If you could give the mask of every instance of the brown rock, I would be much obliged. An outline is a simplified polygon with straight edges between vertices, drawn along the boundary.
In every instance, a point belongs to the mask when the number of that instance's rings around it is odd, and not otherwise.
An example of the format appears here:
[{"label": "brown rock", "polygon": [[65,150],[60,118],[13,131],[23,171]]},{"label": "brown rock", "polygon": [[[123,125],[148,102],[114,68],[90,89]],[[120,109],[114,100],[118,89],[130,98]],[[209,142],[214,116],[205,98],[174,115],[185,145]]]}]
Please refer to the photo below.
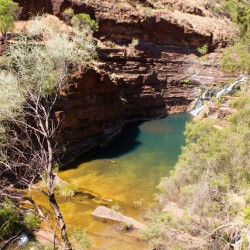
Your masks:
[{"label": "brown rock", "polygon": [[[143,10],[147,5],[147,1],[141,3],[141,8],[137,8],[132,4],[124,0],[120,2],[96,0],[92,1],[82,0],[80,5],[74,5],[68,0],[46,0],[38,1],[32,0],[28,1],[18,0],[23,7],[23,17],[27,16],[29,12],[36,13],[42,10],[60,16],[65,8],[72,6],[76,13],[82,12],[90,14],[92,18],[96,19],[99,25],[99,32],[95,34],[98,48],[99,62],[94,69],[80,69],[73,74],[69,92],[62,90],[62,98],[57,104],[55,112],[56,118],[63,121],[63,137],[67,145],[68,155],[85,151],[98,145],[101,140],[105,140],[118,134],[126,123],[137,120],[144,120],[166,116],[167,114],[186,111],[194,99],[199,96],[201,87],[209,86],[215,83],[224,84],[232,75],[220,73],[220,64],[221,52],[207,54],[202,62],[197,55],[197,47],[207,43],[211,51],[216,44],[226,43],[226,38],[233,33],[229,20],[221,20],[213,16],[200,5],[196,9],[194,5],[190,6],[188,13],[184,13],[184,5],[173,4],[174,11],[169,11],[153,9],[147,15]],[[133,40],[138,42],[130,44]]]},{"label": "brown rock", "polygon": [[146,229],[146,226],[130,217],[124,215],[118,212],[112,210],[104,206],[98,206],[92,213],[92,215],[102,218],[111,220],[121,222],[129,226],[131,226],[134,228],[139,229],[141,230]]}]

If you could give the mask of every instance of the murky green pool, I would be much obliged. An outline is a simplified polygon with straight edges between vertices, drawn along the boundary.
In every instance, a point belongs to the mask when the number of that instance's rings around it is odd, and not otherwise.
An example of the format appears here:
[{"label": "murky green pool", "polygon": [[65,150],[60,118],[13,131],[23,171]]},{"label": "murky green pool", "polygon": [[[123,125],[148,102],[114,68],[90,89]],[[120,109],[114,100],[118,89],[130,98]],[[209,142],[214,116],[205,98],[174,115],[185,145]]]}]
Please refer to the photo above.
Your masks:
[{"label": "murky green pool", "polygon": [[[66,200],[60,199],[60,205],[63,213],[68,224],[86,228],[90,236],[95,242],[95,247],[92,249],[105,249],[114,250],[127,249],[134,250],[144,249],[145,243],[141,242],[134,234],[129,233],[119,230],[120,225],[92,217],[91,213],[98,205],[105,204],[111,207],[116,204],[119,205],[121,211],[126,215],[143,222],[143,215],[148,206],[154,202],[153,195],[159,182],[161,177],[166,176],[175,164],[183,146],[185,141],[183,133],[185,128],[185,123],[192,118],[188,113],[169,115],[167,118],[132,125],[124,131],[120,137],[108,147],[97,149],[91,152],[77,161],[82,163],[73,168],[61,172],[60,176],[67,181],[74,185],[82,194]],[[41,198],[40,203],[44,203]]]}]

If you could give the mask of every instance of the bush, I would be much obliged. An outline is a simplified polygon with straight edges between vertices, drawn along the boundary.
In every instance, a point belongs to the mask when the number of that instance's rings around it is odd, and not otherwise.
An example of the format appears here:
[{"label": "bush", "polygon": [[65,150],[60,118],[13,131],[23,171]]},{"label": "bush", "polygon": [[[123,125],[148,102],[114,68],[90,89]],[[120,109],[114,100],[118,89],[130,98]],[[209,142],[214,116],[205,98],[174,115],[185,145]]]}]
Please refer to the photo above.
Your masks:
[{"label": "bush", "polygon": [[208,47],[209,49],[208,44],[204,44],[203,46],[197,48],[197,50],[199,53],[199,54],[203,56],[204,55],[208,53]]},{"label": "bush", "polygon": [[[250,241],[244,241],[246,234],[250,216],[249,182],[250,178],[250,161],[249,157],[250,147],[250,112],[249,108],[250,104],[249,92],[245,93],[243,91],[237,92],[238,98],[232,101],[232,105],[239,110],[226,118],[228,124],[222,129],[217,129],[215,120],[211,118],[207,118],[195,123],[189,123],[186,128],[186,146],[184,147],[176,165],[170,176],[162,179],[158,188],[160,192],[158,196],[160,202],[163,206],[169,202],[174,202],[188,214],[193,222],[185,224],[186,216],[183,216],[177,224],[172,220],[168,220],[166,226],[160,219],[162,214],[158,215],[158,218],[151,219],[151,224],[146,236],[151,240],[158,242],[163,238],[166,239],[169,237],[169,226],[183,232],[187,231],[190,234],[196,236],[204,238],[209,237],[209,233],[205,234],[199,228],[206,228],[206,232],[213,232],[217,229],[216,234],[211,233],[211,236],[215,239],[213,247],[217,249],[222,249],[227,246],[238,237],[237,241],[240,245],[239,249],[248,249],[250,246]],[[182,223],[185,230],[179,228]],[[199,223],[194,228],[195,223]],[[240,229],[241,234],[238,233]]]},{"label": "bush", "polygon": [[74,247],[75,250],[80,250],[89,249],[91,247],[91,243],[87,236],[87,231],[80,228],[76,228],[71,226],[70,228],[69,226],[69,237],[71,242]]},{"label": "bush", "polygon": [[245,107],[249,102],[250,104],[250,96],[246,94],[241,92],[239,96],[236,98],[231,100],[230,102],[230,106],[234,108],[241,109]]},{"label": "bush", "polygon": [[24,224],[27,229],[31,230],[35,230],[39,228],[39,222],[38,218],[35,214],[31,213],[27,213],[26,215],[25,213],[24,220]]},{"label": "bush", "polygon": [[39,228],[39,221],[37,216],[33,213],[32,212],[26,213],[22,216],[22,215],[24,211],[20,210],[10,199],[6,198],[0,203],[0,241],[9,238],[9,237],[14,236],[23,230],[24,231],[35,230]]},{"label": "bush", "polygon": [[224,1],[224,10],[227,11],[233,22],[237,23],[239,26],[241,31],[240,36],[235,39],[237,43],[226,49],[223,55],[221,67],[223,71],[236,72],[240,72],[248,74],[250,73],[250,52],[249,48],[250,40],[250,18],[249,3],[246,1],[234,0]]},{"label": "bush", "polygon": [[71,20],[73,27],[77,28],[81,30],[90,28],[92,31],[97,32],[99,28],[99,27],[95,20],[92,20],[88,14],[86,14],[80,13],[82,14],[75,15]]},{"label": "bush", "polygon": [[133,48],[137,46],[139,44],[139,40],[137,39],[132,39],[131,44],[130,42],[129,47]]},{"label": "bush", "polygon": [[[83,31],[75,31],[70,38],[68,34],[62,34],[54,30],[46,24],[44,16],[35,19],[28,28],[28,35],[19,36],[14,44],[10,45],[8,50],[8,54],[10,61],[9,65],[10,67],[9,73],[4,75],[0,74],[0,88],[2,82],[5,82],[4,77],[13,78],[18,79],[16,86],[16,91],[10,91],[13,96],[15,92],[19,93],[22,88],[26,91],[32,91],[36,92],[41,90],[43,97],[48,96],[54,93],[58,84],[65,78],[64,73],[65,64],[68,68],[69,63],[76,64],[85,65],[92,60],[95,55],[95,47],[92,41],[92,36]],[[41,46],[40,42],[45,42],[45,46]],[[6,90],[3,86],[3,90],[0,90],[0,94]],[[13,102],[16,98],[8,98]],[[16,73],[14,77],[12,72]],[[9,101],[3,104],[7,105]],[[33,43],[31,46],[31,40]]]},{"label": "bush", "polygon": [[71,197],[75,196],[75,195],[77,191],[75,187],[74,187],[70,184],[66,182],[61,182],[59,185],[59,194],[64,197]]},{"label": "bush", "polygon": [[5,198],[0,204],[0,241],[5,239],[9,237],[17,234],[20,230],[21,229],[20,218],[18,211],[15,205],[12,201],[7,198]]},{"label": "bush", "polygon": [[74,10],[72,8],[68,8],[64,10],[63,15],[64,18],[72,18],[74,15]]},{"label": "bush", "polygon": [[[166,246],[166,242],[170,242],[171,247],[178,247],[178,242],[174,242],[177,244],[173,244],[172,240],[172,236],[168,237],[166,237],[166,232],[172,228],[174,227],[178,229],[179,230],[181,230],[186,227],[186,225],[170,212],[163,212],[155,210],[149,210],[146,214],[146,218],[149,222],[147,228],[141,231],[141,235],[143,239],[147,240],[149,243],[149,249],[175,249],[173,248],[165,248]],[[187,222],[187,217],[186,220]]]},{"label": "bush", "polygon": [[0,0],[0,32],[4,35],[5,35],[7,31],[11,31],[14,27],[15,14],[18,8],[18,4],[13,2],[12,0]]},{"label": "bush", "polygon": [[4,120],[8,117],[13,117],[21,113],[22,107],[23,102],[25,101],[23,89],[19,87],[17,77],[16,77],[9,72],[1,71],[0,74],[0,122]]},{"label": "bush", "polygon": [[250,55],[248,45],[246,45],[242,43],[238,43],[234,45],[230,47],[229,47],[224,51],[222,59],[221,67],[223,71],[236,72],[242,72],[248,74],[250,73]]},{"label": "bush", "polygon": [[241,37],[244,42],[246,42],[246,43],[250,41],[250,18],[249,3],[246,2],[248,1],[232,0],[227,0],[229,1],[225,1],[224,7],[228,12],[232,20],[233,21],[239,25],[241,29]]}]

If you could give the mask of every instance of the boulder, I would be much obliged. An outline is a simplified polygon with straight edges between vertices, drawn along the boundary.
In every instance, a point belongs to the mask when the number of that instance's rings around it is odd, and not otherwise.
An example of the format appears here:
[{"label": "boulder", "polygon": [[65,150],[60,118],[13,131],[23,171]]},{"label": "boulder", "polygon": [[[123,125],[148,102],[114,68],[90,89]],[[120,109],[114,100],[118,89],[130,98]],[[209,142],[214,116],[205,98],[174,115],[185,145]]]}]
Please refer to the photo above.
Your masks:
[{"label": "boulder", "polygon": [[111,220],[121,222],[138,229],[146,229],[146,226],[130,217],[126,216],[125,216],[119,212],[114,211],[104,206],[98,206],[92,213],[92,215],[102,218]]}]

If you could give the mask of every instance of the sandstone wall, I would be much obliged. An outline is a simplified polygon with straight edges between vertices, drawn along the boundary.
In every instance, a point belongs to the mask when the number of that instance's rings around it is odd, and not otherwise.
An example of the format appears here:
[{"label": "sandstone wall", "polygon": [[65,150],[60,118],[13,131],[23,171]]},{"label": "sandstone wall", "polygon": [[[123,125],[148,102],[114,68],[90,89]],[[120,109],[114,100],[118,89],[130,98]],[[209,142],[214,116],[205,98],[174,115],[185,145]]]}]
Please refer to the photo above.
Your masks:
[{"label": "sandstone wall", "polygon": [[[85,151],[118,134],[126,123],[137,120],[151,119],[165,116],[170,113],[186,111],[194,99],[199,96],[201,88],[215,84],[224,84],[231,75],[227,75],[220,72],[221,52],[213,52],[214,48],[226,45],[223,36],[220,40],[214,39],[215,33],[196,30],[195,23],[178,22],[174,18],[175,14],[163,13],[157,10],[152,10],[152,13],[146,15],[142,11],[132,7],[128,8],[117,8],[108,1],[82,1],[81,5],[74,5],[68,0],[44,0],[40,1],[32,0],[18,0],[23,7],[22,18],[27,18],[29,12],[36,13],[43,11],[60,16],[65,8],[72,6],[76,13],[84,12],[89,14],[96,19],[99,25],[99,32],[95,34],[99,57],[95,68],[89,69],[79,69],[74,75],[70,88],[70,94],[65,94],[62,90],[62,99],[57,103],[56,114],[63,122],[63,136],[67,145],[69,155]],[[197,47],[204,45],[208,43],[211,53],[201,60],[197,54]],[[214,20],[209,17],[206,25],[210,25],[209,21]],[[203,13],[199,18],[204,18]],[[195,17],[193,22],[197,22]]]}]

